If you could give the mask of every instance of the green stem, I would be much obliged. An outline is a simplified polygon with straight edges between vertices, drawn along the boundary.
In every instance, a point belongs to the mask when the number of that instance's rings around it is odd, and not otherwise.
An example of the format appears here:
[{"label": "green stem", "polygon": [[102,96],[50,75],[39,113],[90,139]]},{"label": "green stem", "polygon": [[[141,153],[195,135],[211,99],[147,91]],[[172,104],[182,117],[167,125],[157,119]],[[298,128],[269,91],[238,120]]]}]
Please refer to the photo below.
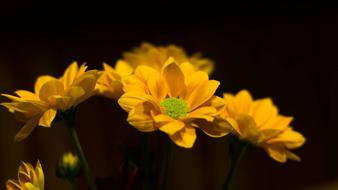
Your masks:
[{"label": "green stem", "polygon": [[239,149],[236,155],[235,151],[234,153],[233,151],[234,155],[229,154],[230,158],[230,169],[224,184],[223,186],[223,190],[229,190],[231,183],[236,174],[237,170],[238,170],[239,164],[248,146],[248,144],[246,143],[239,145]]},{"label": "green stem", "polygon": [[164,174],[163,180],[162,187],[161,189],[163,190],[167,190],[168,188],[169,174],[169,170],[171,165],[171,161],[173,156],[173,146],[171,141],[169,140],[168,139],[166,143],[167,145],[167,158],[165,163]]},{"label": "green stem", "polygon": [[71,118],[66,118],[65,122],[70,133],[72,142],[74,145],[80,160],[82,168],[84,172],[86,179],[91,190],[98,190],[97,185],[96,187],[95,181],[91,172],[87,161],[81,146],[76,130],[74,125],[74,121],[73,117]]}]

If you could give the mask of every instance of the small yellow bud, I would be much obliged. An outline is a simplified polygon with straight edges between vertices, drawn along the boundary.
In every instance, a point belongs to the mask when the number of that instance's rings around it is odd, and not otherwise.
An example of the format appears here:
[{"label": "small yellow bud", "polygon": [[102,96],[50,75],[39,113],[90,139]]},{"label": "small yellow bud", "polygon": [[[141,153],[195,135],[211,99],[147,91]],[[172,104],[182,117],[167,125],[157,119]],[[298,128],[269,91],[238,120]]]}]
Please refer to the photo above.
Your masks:
[{"label": "small yellow bud", "polygon": [[59,161],[58,164],[57,175],[62,178],[71,179],[75,178],[79,174],[80,170],[80,162],[78,157],[72,153],[70,152],[64,154],[63,155]]}]

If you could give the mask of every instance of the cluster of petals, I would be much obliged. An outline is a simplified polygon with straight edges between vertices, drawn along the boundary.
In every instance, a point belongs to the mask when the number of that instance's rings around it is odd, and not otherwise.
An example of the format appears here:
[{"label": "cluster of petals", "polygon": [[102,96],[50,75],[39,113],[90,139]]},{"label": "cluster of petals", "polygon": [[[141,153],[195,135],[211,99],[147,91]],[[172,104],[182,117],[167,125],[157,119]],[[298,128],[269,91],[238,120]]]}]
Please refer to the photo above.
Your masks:
[{"label": "cluster of petals", "polygon": [[19,167],[18,172],[18,179],[16,180],[8,180],[6,184],[6,189],[9,190],[44,190],[44,174],[42,168],[42,167],[39,161],[38,160],[35,169],[31,164],[23,162],[21,164]]},{"label": "cluster of petals", "polygon": [[293,118],[281,115],[278,112],[278,108],[275,106],[270,98],[254,100],[247,90],[242,90],[235,95],[224,93],[224,98],[227,103],[227,105],[222,112],[221,116],[227,120],[232,125],[232,133],[236,135],[241,139],[249,142],[254,145],[264,148],[270,157],[279,162],[283,163],[290,159],[298,161],[300,160],[300,158],[288,150],[297,148],[303,145],[306,139],[299,133],[293,130],[293,128],[289,125]]},{"label": "cluster of petals", "polygon": [[50,127],[52,122],[56,116],[58,111],[65,111],[75,106],[92,96],[96,94],[97,90],[95,88],[96,82],[100,75],[100,72],[96,70],[92,70],[86,71],[87,66],[83,65],[79,66],[75,61],[65,70],[64,74],[61,78],[57,78],[47,75],[41,76],[35,81],[34,93],[26,90],[19,90],[15,91],[16,96],[5,94],[1,94],[13,101],[0,104],[10,109],[8,110],[13,113],[21,120],[25,122],[25,124],[17,134],[15,140],[20,141],[26,138],[33,130],[37,125],[45,127]]},{"label": "cluster of petals", "polygon": [[[118,101],[121,107],[129,113],[127,121],[134,127],[143,132],[149,132],[159,130],[168,134],[172,141],[179,146],[187,148],[192,147],[196,139],[196,135],[195,128],[201,128],[205,132],[213,136],[223,136],[229,133],[225,130],[221,130],[217,129],[227,127],[226,122],[215,122],[220,110],[225,106],[223,98],[213,96],[220,83],[215,80],[209,80],[208,73],[201,71],[196,71],[195,67],[188,62],[178,64],[171,56],[165,62],[160,71],[148,66],[142,65],[137,67],[134,73],[122,80],[124,93]],[[218,127],[211,127],[213,123],[219,123]],[[208,125],[210,128],[204,130]]]},{"label": "cluster of petals", "polygon": [[117,61],[114,68],[105,63],[103,65],[103,73],[98,82],[98,89],[101,95],[105,96],[109,98],[116,99],[120,97],[123,93],[123,86],[121,81],[123,77],[127,76],[133,73],[138,66],[143,65],[150,67],[160,72],[165,62],[169,57],[173,57],[178,63],[190,62],[197,70],[204,71],[208,73],[212,72],[214,67],[214,63],[210,59],[204,58],[199,54],[195,54],[192,56],[188,56],[186,52],[181,48],[177,46],[173,45],[165,46],[155,46],[149,43],[143,43],[138,47],[137,47],[131,51],[123,53],[123,58]]}]

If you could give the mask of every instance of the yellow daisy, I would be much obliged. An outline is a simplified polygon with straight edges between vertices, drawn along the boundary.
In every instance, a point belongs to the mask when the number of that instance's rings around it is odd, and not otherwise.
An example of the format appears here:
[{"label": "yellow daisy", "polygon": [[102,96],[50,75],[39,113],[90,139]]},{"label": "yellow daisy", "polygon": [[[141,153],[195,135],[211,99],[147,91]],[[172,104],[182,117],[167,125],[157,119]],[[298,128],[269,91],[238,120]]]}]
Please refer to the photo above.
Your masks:
[{"label": "yellow daisy", "polygon": [[123,55],[123,60],[130,64],[134,68],[140,65],[146,65],[154,68],[157,70],[161,70],[165,62],[169,57],[173,57],[178,63],[189,62],[198,70],[204,71],[210,74],[213,70],[214,64],[210,59],[202,58],[200,54],[195,54],[191,57],[187,55],[183,48],[174,45],[164,46],[155,46],[149,43],[142,43],[141,45],[130,52],[125,52]]},{"label": "yellow daisy", "polygon": [[38,160],[35,169],[31,164],[23,162],[21,164],[19,167],[18,172],[18,180],[8,180],[6,184],[6,189],[9,190],[44,190],[44,174],[42,168],[42,167],[39,161]]},{"label": "yellow daisy", "polygon": [[238,94],[234,95],[226,93],[224,95],[227,105],[221,115],[233,126],[233,133],[241,139],[249,142],[257,146],[264,148],[271,158],[279,162],[285,163],[287,159],[290,159],[300,161],[300,158],[288,150],[297,148],[303,145],[306,139],[299,133],[293,130],[289,125],[293,118],[278,114],[278,108],[275,106],[270,98],[259,99],[254,101],[249,92],[245,90],[241,90]]},{"label": "yellow daisy", "polygon": [[[163,67],[160,71],[148,66],[141,66],[137,67],[134,74],[123,79],[123,86],[124,93],[118,101],[121,107],[129,113],[127,121],[133,126],[143,132],[150,132],[158,129],[168,134],[173,142],[182,147],[189,148],[193,146],[196,138],[195,128],[199,127],[207,133],[213,136],[223,136],[228,133],[223,130],[218,130],[217,127],[205,129],[199,125],[203,121],[210,123],[215,123],[218,112],[224,105],[224,101],[220,98],[214,95],[215,92],[219,85],[219,81],[210,80],[207,73],[200,71],[195,71],[193,65],[187,62],[179,65],[171,56],[165,63]],[[219,127],[225,127],[220,125]]]},{"label": "yellow daisy", "polygon": [[16,141],[21,141],[29,135],[37,125],[45,127],[50,127],[52,122],[56,116],[57,111],[65,111],[77,105],[96,93],[95,86],[100,73],[96,70],[92,70],[86,71],[87,66],[83,65],[79,68],[78,64],[74,61],[66,70],[61,78],[56,78],[47,75],[41,76],[36,80],[34,92],[23,90],[19,90],[15,91],[16,96],[5,94],[1,94],[13,101],[0,104],[6,107],[20,119],[27,123],[18,133],[15,138]]}]

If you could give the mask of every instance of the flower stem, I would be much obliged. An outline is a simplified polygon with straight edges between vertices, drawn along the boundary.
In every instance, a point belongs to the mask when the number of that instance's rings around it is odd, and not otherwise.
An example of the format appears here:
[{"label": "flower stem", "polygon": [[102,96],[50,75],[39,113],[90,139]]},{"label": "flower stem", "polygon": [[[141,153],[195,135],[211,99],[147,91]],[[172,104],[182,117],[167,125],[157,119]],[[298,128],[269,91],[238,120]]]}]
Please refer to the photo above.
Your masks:
[{"label": "flower stem", "polygon": [[239,166],[239,164],[248,146],[248,143],[239,142],[239,147],[238,145],[239,150],[237,152],[232,149],[236,148],[234,146],[234,144],[230,144],[229,150],[230,162],[230,169],[226,179],[223,186],[223,190],[229,190],[230,186],[232,181],[235,176]]},{"label": "flower stem", "polygon": [[166,143],[167,145],[167,158],[165,164],[164,171],[164,175],[163,179],[162,188],[160,189],[164,190],[167,190],[168,188],[169,174],[169,170],[170,168],[173,155],[173,145],[171,141],[169,140],[168,139]]},{"label": "flower stem", "polygon": [[91,172],[87,161],[83,151],[77,134],[74,123],[74,115],[70,113],[70,117],[66,117],[65,119],[65,123],[69,131],[73,145],[74,145],[80,160],[86,179],[91,190],[98,190],[97,185],[96,187],[95,181]]},{"label": "flower stem", "polygon": [[69,179],[68,181],[70,185],[72,190],[77,190],[77,188],[78,190],[77,185],[74,179]]},{"label": "flower stem", "polygon": [[142,176],[141,178],[142,186],[142,190],[146,190],[150,189],[149,178],[149,146],[149,138],[148,134],[143,134],[141,138],[142,153],[143,151],[141,162],[141,172]]}]

